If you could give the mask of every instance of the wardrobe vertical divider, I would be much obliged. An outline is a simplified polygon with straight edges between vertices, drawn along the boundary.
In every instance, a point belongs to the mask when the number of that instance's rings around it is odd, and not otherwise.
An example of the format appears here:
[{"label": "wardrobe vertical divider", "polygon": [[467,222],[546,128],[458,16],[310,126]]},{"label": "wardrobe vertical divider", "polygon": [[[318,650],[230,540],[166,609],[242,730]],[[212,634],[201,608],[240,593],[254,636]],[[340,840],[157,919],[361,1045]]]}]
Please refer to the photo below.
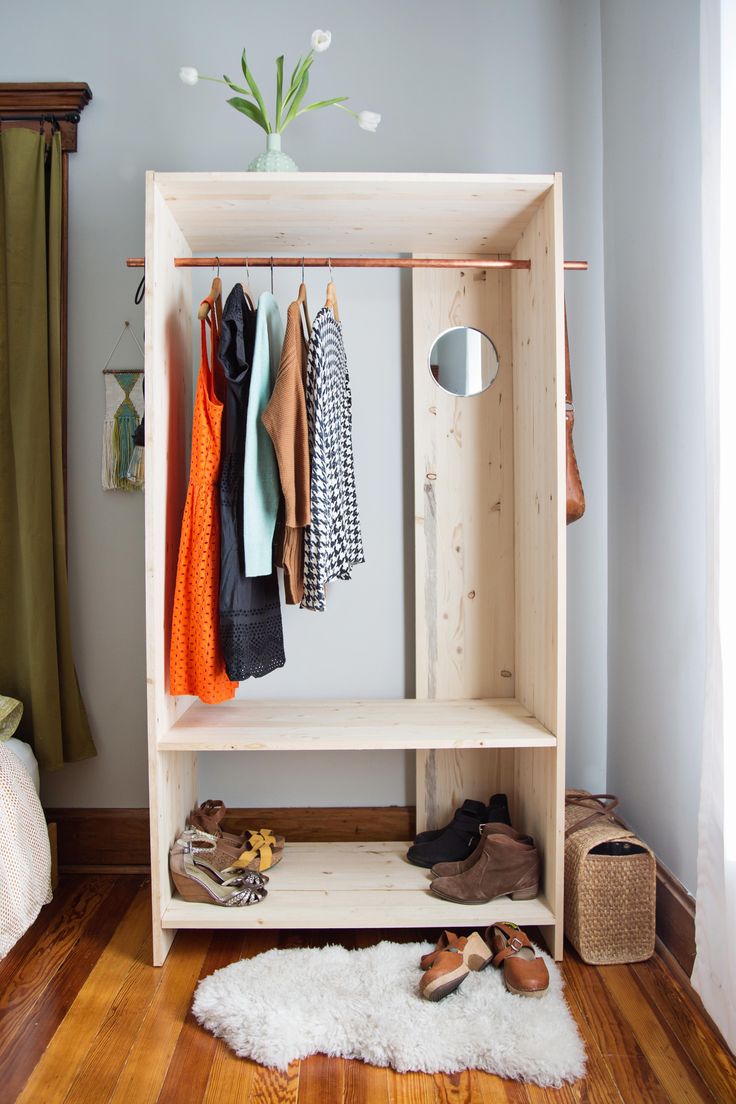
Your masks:
[{"label": "wardrobe vertical divider", "polygon": [[[161,964],[179,927],[441,927],[483,924],[497,918],[538,925],[555,956],[562,956],[564,745],[565,472],[562,205],[560,177],[399,174],[148,174],[146,198],[146,563],[148,704],[154,963]],[[299,254],[407,253],[417,256],[493,256],[531,259],[531,270],[417,269],[413,271],[416,621],[416,701],[280,702],[241,700],[214,707],[168,694],[168,653],[180,523],[187,486],[186,449],[193,369],[191,269],[174,266],[174,257],[232,252],[269,254],[278,250]],[[290,844],[261,905],[244,909],[185,903],[172,894],[167,853],[197,798],[196,755],[211,750],[416,750],[417,830],[441,824],[462,799],[507,791],[515,825],[536,837],[544,865],[538,900],[517,903],[505,898],[484,906],[453,905],[428,895],[426,872],[405,862],[402,844]],[[461,324],[476,326],[490,335],[499,352],[499,376],[486,393],[459,399],[438,389],[428,370],[428,351],[437,333]]]}]

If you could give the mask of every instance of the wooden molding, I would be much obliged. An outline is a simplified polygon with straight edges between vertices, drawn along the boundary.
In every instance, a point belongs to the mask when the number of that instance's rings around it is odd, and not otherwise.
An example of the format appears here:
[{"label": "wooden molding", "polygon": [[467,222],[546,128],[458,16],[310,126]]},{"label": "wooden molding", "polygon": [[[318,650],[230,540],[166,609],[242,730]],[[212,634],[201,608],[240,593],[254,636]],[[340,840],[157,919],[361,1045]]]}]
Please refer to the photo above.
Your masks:
[{"label": "wooden molding", "polygon": [[691,975],[696,952],[695,935],[695,914],[696,902],[679,881],[661,862],[657,860],[656,905],[656,931],[659,938],[672,955],[689,979]]},{"label": "wooden molding", "polygon": [[[59,127],[62,138],[62,151],[66,153],[75,152],[77,148],[77,121],[61,118],[66,115],[79,115],[92,98],[91,88],[84,82],[8,83],[0,83],[0,124],[6,128],[20,127],[39,128],[38,115],[59,116]],[[3,116],[17,116],[30,115],[27,122],[22,119],[5,120]],[[43,130],[49,135],[52,130],[52,122],[46,122]]]},{"label": "wooden molding", "polygon": [[[57,823],[59,866],[64,871],[94,870],[98,872],[112,868],[147,869],[150,865],[149,812],[147,808],[117,809],[56,809],[46,809],[47,820]],[[412,839],[415,831],[415,812],[413,807],[392,806],[388,807],[270,808],[231,809],[224,825],[234,831],[247,827],[271,827],[292,842],[339,842],[384,840],[391,841]]]}]

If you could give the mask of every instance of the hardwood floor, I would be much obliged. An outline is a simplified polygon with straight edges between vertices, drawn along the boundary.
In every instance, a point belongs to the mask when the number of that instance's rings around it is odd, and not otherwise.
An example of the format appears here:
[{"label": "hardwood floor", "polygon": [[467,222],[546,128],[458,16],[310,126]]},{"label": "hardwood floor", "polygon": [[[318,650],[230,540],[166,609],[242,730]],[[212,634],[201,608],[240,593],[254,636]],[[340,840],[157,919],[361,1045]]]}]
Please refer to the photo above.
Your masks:
[{"label": "hardwood floor", "polygon": [[[584,1080],[555,1092],[469,1070],[453,1076],[405,1074],[319,1055],[295,1064],[284,1074],[235,1057],[220,1041],[198,1027],[188,1011],[196,980],[235,960],[273,947],[302,945],[299,933],[180,932],[163,969],[150,968],[150,908],[148,880],[140,875],[63,875],[56,897],[0,966],[0,1104],[155,1104],[495,1104],[573,1104],[625,1104],[710,1102],[736,1102],[736,1068],[687,990],[659,956],[638,965],[596,968],[584,965],[570,949],[563,964],[568,1000],[586,1043],[589,1072]],[[382,937],[417,939],[417,932],[345,932],[345,946],[364,946]],[[308,932],[305,938],[312,945],[336,939],[335,933]]]}]

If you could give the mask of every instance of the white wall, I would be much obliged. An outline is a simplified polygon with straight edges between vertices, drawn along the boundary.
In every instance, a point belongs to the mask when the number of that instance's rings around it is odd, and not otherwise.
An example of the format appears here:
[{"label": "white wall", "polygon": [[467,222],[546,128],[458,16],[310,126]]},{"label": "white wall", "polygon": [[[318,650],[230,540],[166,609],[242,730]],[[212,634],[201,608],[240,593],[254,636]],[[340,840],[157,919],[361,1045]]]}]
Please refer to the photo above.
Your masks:
[{"label": "white wall", "polygon": [[689,889],[694,891],[704,669],[705,553],[704,540],[704,397],[703,393],[700,217],[699,4],[694,0],[602,0],[606,329],[608,376],[609,511],[609,687],[608,790],[624,796],[622,812]]},{"label": "white wall", "polygon": [[[79,126],[79,151],[71,160],[69,459],[70,574],[75,654],[100,756],[43,779],[46,803],[73,806],[146,805],[145,702],[142,499],[102,492],[99,475],[104,363],[125,317],[142,328],[142,312],[131,304],[139,274],[123,268],[124,257],[143,252],[144,170],[242,170],[262,145],[263,135],[226,106],[218,86],[183,87],[176,75],[182,63],[209,73],[237,70],[241,44],[247,44],[255,73],[272,73],[274,56],[283,50],[292,63],[317,25],[333,31],[333,47],[315,62],[314,98],[349,92],[356,106],[383,112],[377,135],[364,134],[339,112],[310,114],[285,135],[284,145],[303,169],[525,172],[564,171],[566,256],[590,259],[590,273],[567,278],[577,418],[576,441],[589,512],[569,533],[569,781],[595,789],[604,788],[606,750],[606,442],[603,295],[600,27],[598,4],[580,0],[467,1],[451,10],[440,0],[375,1],[368,10],[334,0],[205,6],[192,0],[130,0],[118,5],[68,0],[63,13],[49,0],[27,0],[4,11],[0,61],[5,80],[87,80],[95,95]],[[337,591],[329,614],[316,628],[291,610],[286,620],[289,667],[246,693],[399,695],[412,690],[410,484],[401,466],[401,425],[409,400],[410,324],[408,286],[397,274],[340,273],[339,286],[355,394],[358,479],[369,564],[356,572],[350,595]],[[352,756],[210,756],[202,766],[202,796],[221,795],[228,803],[289,804],[403,803],[413,799],[412,756],[404,753]],[[293,279],[277,273],[276,290],[285,305],[295,285]],[[315,303],[323,291],[324,277],[314,276],[308,283]]]}]

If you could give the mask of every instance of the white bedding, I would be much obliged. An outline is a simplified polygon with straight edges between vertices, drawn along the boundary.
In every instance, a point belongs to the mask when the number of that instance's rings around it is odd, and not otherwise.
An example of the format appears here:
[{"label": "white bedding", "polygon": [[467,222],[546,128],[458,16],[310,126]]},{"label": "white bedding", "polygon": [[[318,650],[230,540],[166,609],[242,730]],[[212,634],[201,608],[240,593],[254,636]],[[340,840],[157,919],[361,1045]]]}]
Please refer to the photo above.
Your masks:
[{"label": "white bedding", "polygon": [[34,781],[19,755],[8,749],[9,741],[0,742],[0,958],[4,957],[35,920],[42,906],[51,900],[51,860],[47,827]]}]

